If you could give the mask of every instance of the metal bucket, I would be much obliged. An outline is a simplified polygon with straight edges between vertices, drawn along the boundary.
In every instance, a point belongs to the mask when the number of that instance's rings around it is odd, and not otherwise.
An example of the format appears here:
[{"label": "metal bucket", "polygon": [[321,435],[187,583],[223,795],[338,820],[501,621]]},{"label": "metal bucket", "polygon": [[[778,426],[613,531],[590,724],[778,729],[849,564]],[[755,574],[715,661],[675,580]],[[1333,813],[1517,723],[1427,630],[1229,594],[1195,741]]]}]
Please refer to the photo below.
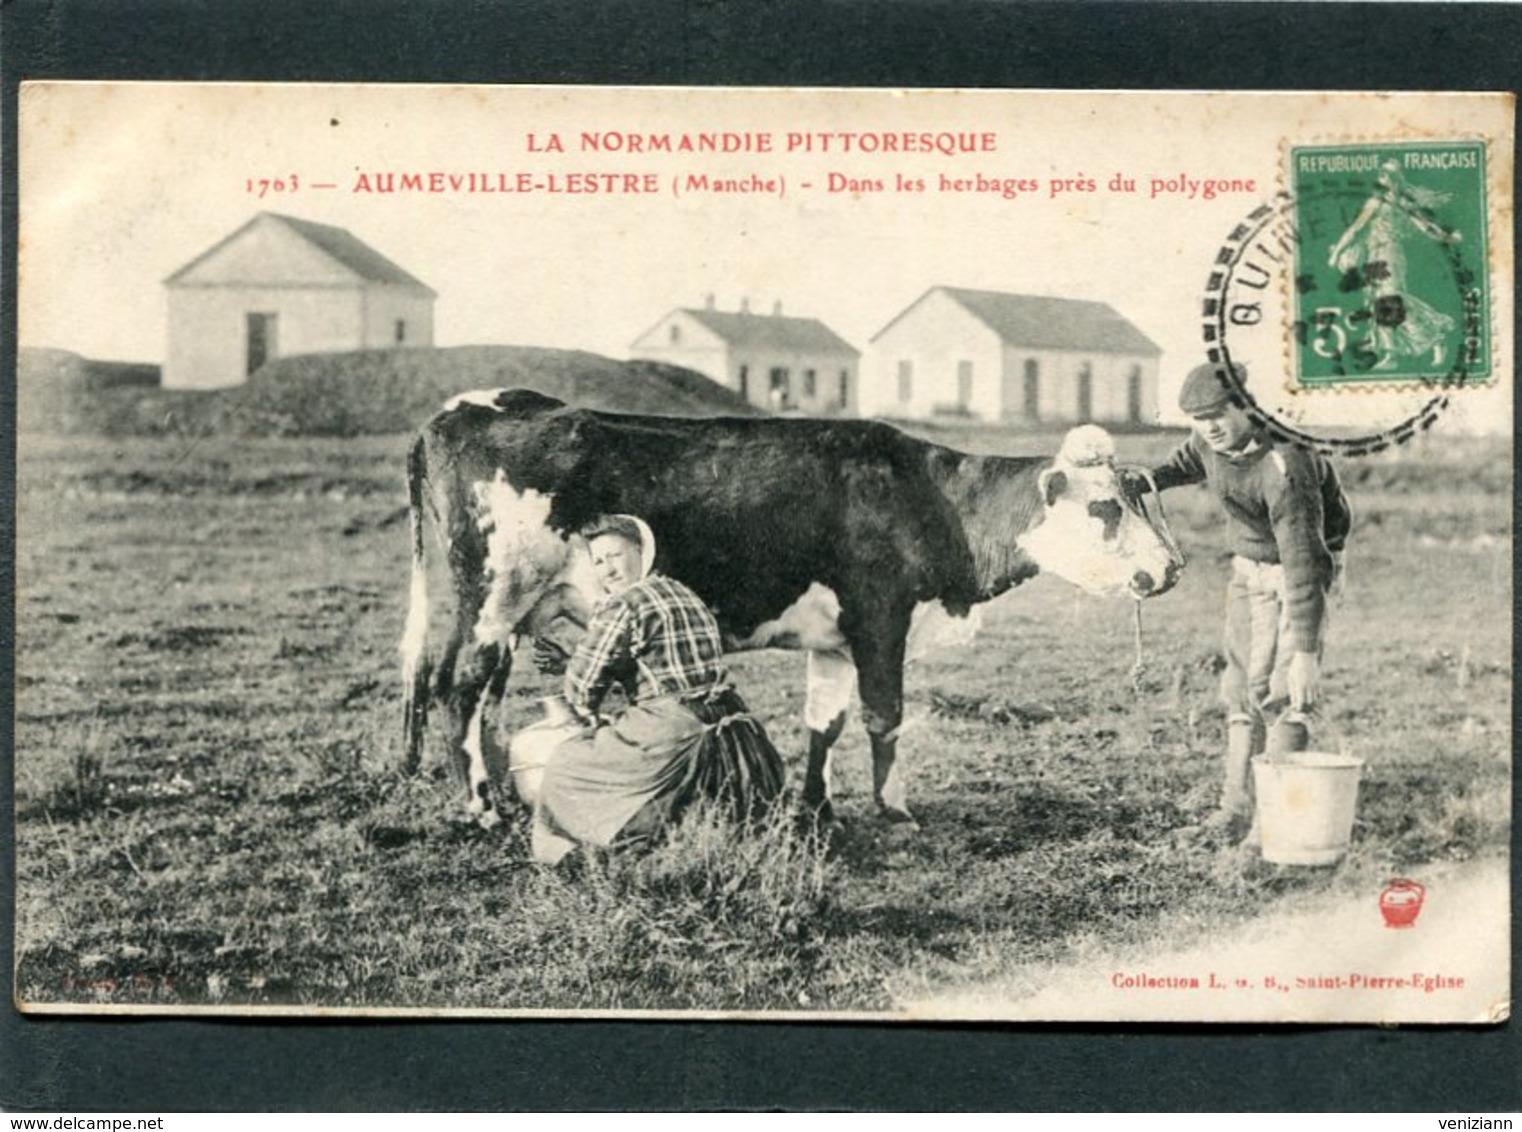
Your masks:
[{"label": "metal bucket", "polygon": [[540,700],[545,714],[544,719],[521,730],[514,735],[508,747],[508,766],[518,798],[529,806],[537,802],[545,771],[558,745],[583,731],[583,724],[577,720],[562,697],[556,696]]},{"label": "metal bucket", "polygon": [[1346,852],[1350,842],[1363,761],[1353,757],[1325,752],[1307,751],[1252,759],[1262,857],[1267,862],[1294,865],[1334,865]]}]

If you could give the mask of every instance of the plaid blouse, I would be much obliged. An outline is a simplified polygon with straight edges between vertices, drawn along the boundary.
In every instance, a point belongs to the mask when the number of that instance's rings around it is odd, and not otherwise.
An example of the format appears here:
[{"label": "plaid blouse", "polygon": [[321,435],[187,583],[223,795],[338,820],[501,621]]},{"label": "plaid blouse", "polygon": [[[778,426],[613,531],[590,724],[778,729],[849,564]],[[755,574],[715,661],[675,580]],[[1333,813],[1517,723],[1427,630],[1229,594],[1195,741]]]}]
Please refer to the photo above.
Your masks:
[{"label": "plaid blouse", "polygon": [[714,615],[694,592],[681,583],[660,574],[652,574],[623,592],[604,599],[594,608],[585,635],[568,664],[564,685],[565,697],[580,714],[593,715],[614,683],[621,684],[633,702],[674,694],[681,696],[704,693],[723,682],[721,637]]}]

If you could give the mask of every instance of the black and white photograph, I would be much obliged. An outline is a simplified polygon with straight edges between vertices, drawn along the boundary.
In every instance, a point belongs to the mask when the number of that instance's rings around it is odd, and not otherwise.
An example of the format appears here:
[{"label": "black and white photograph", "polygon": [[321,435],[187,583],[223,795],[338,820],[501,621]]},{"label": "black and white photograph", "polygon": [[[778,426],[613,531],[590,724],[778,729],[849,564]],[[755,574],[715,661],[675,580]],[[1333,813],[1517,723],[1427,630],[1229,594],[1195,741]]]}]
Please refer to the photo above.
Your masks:
[{"label": "black and white photograph", "polygon": [[1505,1023],[1511,960],[1514,112],[1512,95],[33,81],[19,99],[15,716],[15,1001],[30,1015],[560,1017],[1080,1023]]}]

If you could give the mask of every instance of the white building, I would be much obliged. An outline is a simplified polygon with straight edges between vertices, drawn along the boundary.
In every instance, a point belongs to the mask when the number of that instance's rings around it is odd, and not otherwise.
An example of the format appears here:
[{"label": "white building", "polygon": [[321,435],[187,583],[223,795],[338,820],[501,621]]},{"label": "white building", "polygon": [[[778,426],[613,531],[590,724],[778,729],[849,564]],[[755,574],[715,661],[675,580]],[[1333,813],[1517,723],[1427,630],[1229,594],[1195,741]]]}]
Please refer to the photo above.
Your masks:
[{"label": "white building", "polygon": [[770,315],[752,314],[745,303],[737,313],[715,310],[711,295],[705,308],[674,309],[630,345],[631,357],[684,366],[702,373],[756,405],[775,410],[791,409],[813,414],[854,413],[860,353],[817,319],[782,316],[779,303]]},{"label": "white building", "polygon": [[434,291],[344,229],[263,211],[164,280],[168,301],[168,342],[162,377],[165,388],[213,388],[239,385],[269,359],[291,354],[433,344]]},{"label": "white building", "polygon": [[938,415],[1033,424],[1048,422],[1150,423],[1156,420],[1159,347],[1106,303],[934,286],[882,328],[869,342],[862,377],[861,408],[865,414],[921,419]]}]

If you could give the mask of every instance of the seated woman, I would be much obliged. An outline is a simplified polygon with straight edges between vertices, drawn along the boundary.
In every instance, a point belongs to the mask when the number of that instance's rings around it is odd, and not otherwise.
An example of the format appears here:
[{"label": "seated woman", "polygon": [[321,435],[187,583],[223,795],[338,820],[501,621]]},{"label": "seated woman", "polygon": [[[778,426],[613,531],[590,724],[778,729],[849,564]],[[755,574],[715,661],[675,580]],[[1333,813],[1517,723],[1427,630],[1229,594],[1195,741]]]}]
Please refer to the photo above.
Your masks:
[{"label": "seated woman", "polygon": [[[578,844],[617,848],[647,845],[695,798],[706,796],[730,807],[737,818],[755,815],[782,792],[783,762],[762,727],[727,681],[721,665],[721,638],[713,614],[687,586],[652,570],[655,548],[650,528],[634,516],[610,516],[584,531],[596,575],[606,595],[593,609],[585,635],[567,665],[563,692],[572,709],[590,725],[558,746],[546,768],[535,812],[531,849],[535,860],[554,864]],[[615,684],[622,688],[627,707],[609,721],[598,716]]]}]

